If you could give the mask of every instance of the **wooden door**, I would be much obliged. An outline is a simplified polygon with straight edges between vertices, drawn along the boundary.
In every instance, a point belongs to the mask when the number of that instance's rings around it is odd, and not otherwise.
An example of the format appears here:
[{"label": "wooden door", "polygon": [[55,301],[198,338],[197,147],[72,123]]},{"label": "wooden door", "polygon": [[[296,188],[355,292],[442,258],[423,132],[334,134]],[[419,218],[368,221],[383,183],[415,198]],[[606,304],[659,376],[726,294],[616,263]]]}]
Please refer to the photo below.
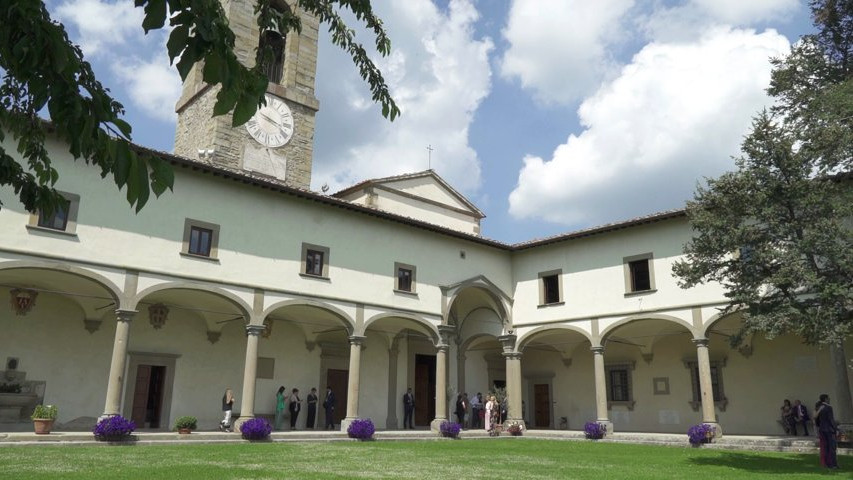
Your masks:
[{"label": "wooden door", "polygon": [[[328,369],[327,374],[327,381],[326,385],[331,388],[335,396],[336,402],[335,408],[334,423],[339,424],[346,415],[348,392],[348,370]],[[322,398],[319,400],[322,402]]]},{"label": "wooden door", "polygon": [[148,391],[146,420],[149,428],[161,428],[161,422],[163,398],[163,393],[166,370],[166,366],[150,366],[150,378]]},{"label": "wooden door", "polygon": [[148,387],[150,380],[151,370],[151,366],[147,365],[139,365],[137,369],[131,415],[131,420],[135,422],[140,428],[144,426],[147,409],[148,399]]},{"label": "wooden door", "polygon": [[415,406],[414,423],[418,426],[429,426],[431,422],[435,417],[436,397],[436,357],[433,355],[416,355],[415,370],[415,385],[414,389],[415,401]]},{"label": "wooden door", "polygon": [[551,428],[550,408],[551,404],[549,388],[549,384],[534,384],[534,425],[538,428]]}]

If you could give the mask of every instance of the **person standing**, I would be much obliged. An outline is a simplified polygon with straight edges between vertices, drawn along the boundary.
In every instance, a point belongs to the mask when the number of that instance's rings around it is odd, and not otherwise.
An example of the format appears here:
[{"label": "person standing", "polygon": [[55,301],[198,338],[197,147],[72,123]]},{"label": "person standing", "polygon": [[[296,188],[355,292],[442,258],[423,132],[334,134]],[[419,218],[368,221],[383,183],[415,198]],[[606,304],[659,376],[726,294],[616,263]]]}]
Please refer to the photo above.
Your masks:
[{"label": "person standing", "polygon": [[231,421],[233,406],[235,399],[233,392],[230,388],[227,387],[222,398],[222,409],[224,416],[223,420],[220,423],[220,431],[231,432]]},{"label": "person standing", "polygon": [[413,417],[415,406],[415,401],[413,393],[411,388],[408,388],[406,392],[403,397],[404,415],[404,428],[414,429],[413,422]]},{"label": "person standing", "polygon": [[784,399],[783,404],[780,410],[781,423],[786,434],[790,434],[793,427],[793,409],[791,404],[788,399]]},{"label": "person standing", "polygon": [[821,442],[821,460],[825,459],[825,467],[832,469],[837,469],[838,467],[836,452],[837,448],[837,424],[835,420],[833,410],[829,403],[829,396],[826,394],[820,394],[820,406],[816,414],[816,420],[818,432]]},{"label": "person standing", "polygon": [[328,429],[330,430],[334,429],[334,420],[335,400],[335,396],[331,388],[332,387],[327,387],[327,391],[324,400],[323,405],[325,412],[325,424],[324,429]]},{"label": "person standing", "polygon": [[457,418],[457,422],[462,426],[464,423],[464,418],[466,406],[461,393],[457,395],[455,406],[455,414]]},{"label": "person standing", "polygon": [[296,430],[296,424],[297,420],[301,407],[301,400],[299,397],[299,391],[297,388],[293,388],[289,401],[290,420],[290,424],[291,430]]},{"label": "person standing", "polygon": [[497,403],[494,396],[491,396],[486,403],[485,406],[484,427],[487,432],[491,431],[493,427],[493,414],[496,414]]},{"label": "person standing", "polygon": [[471,424],[472,429],[476,428],[480,428],[480,418],[483,407],[482,395],[479,391],[477,394],[472,397],[471,402],[472,411]]},{"label": "person standing", "polygon": [[307,397],[307,415],[306,428],[314,430],[315,424],[316,414],[318,399],[316,388],[311,388],[310,392]]},{"label": "person standing", "polygon": [[808,429],[808,425],[809,417],[808,412],[805,406],[797,399],[795,399],[793,407],[793,418],[792,431],[793,435],[797,436],[797,425],[802,424],[805,436],[809,435]]},{"label": "person standing", "polygon": [[280,386],[276,394],[276,404],[274,424],[274,430],[281,430],[282,426],[285,407],[286,390],[284,386]]},{"label": "person standing", "polygon": [[466,423],[469,419],[470,401],[467,392],[463,393],[464,413],[460,425],[464,428],[466,427]]}]

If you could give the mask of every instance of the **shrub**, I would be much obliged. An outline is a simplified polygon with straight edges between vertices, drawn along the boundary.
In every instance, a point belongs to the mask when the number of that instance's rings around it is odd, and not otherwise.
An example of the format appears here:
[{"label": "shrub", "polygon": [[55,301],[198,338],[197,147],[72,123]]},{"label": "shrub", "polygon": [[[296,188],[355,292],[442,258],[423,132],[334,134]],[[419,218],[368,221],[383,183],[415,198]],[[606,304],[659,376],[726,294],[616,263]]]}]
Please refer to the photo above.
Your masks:
[{"label": "shrub", "polygon": [[373,422],[369,419],[355,419],[349,426],[347,429],[347,433],[350,438],[355,438],[361,440],[367,440],[372,439],[375,429]]},{"label": "shrub", "polygon": [[58,414],[58,410],[56,406],[50,405],[37,405],[34,410],[31,416],[31,419],[36,420],[56,420]]},{"label": "shrub", "polygon": [[458,423],[447,421],[443,421],[440,425],[440,434],[445,437],[452,438],[458,438],[461,430],[461,425]]},{"label": "shrub", "polygon": [[698,424],[690,427],[687,432],[689,442],[694,446],[698,446],[704,443],[709,443],[713,437],[715,432],[715,427],[708,424]]},{"label": "shrub", "polygon": [[115,415],[100,420],[94,428],[93,432],[97,440],[108,441],[124,440],[130,437],[130,434],[136,429],[136,424],[131,420],[125,418],[120,415]]},{"label": "shrub", "polygon": [[523,434],[523,430],[521,425],[517,423],[510,423],[506,428],[506,430],[510,435],[515,436],[520,436]]},{"label": "shrub", "polygon": [[585,423],[584,429],[584,433],[586,438],[595,440],[603,438],[606,434],[606,425],[596,422],[591,421]]},{"label": "shrub", "polygon": [[253,418],[246,421],[240,425],[240,431],[244,439],[251,440],[262,440],[267,439],[272,431],[272,427],[268,420],[264,418]]},{"label": "shrub", "polygon": [[174,428],[179,430],[182,429],[188,429],[193,430],[197,429],[197,418],[193,416],[182,416],[176,419]]}]

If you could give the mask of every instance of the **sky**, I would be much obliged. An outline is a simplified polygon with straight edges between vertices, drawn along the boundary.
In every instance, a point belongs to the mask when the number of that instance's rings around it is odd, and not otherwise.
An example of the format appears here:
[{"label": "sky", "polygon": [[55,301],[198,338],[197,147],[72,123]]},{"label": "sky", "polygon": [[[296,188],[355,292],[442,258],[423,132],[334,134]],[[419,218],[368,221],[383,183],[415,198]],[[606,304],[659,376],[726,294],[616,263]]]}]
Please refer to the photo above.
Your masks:
[{"label": "sky", "polygon": [[[392,123],[384,118],[347,54],[336,48],[321,25],[316,85],[320,108],[316,118],[312,190],[328,184],[331,193],[366,179],[422,171],[430,167],[485,212],[481,235],[509,244],[684,207],[704,178],[713,178],[735,167],[734,159],[755,114],[772,103],[765,91],[770,81],[771,58],[785,55],[800,36],[814,29],[804,0],[373,0],[374,11],[382,18],[393,45],[389,57],[374,56],[403,115]],[[99,79],[126,108],[126,118],[133,126],[135,143],[172,152],[176,117],[174,107],[181,91],[180,79],[165,53],[166,31],[143,34],[141,9],[128,0],[47,0],[50,14],[65,25],[73,42],[79,44]],[[368,33],[357,28],[357,38],[367,46],[374,41]]]}]

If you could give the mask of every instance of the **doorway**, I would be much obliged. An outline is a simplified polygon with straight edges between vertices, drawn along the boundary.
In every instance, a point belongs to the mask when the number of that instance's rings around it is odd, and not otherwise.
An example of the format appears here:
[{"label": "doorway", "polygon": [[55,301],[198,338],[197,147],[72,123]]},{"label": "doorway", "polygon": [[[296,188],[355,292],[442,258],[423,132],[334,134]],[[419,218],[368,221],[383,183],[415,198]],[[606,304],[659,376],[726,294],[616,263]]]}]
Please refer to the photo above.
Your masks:
[{"label": "doorway", "polygon": [[160,428],[161,424],[163,408],[164,386],[166,375],[166,366],[146,365],[137,365],[131,418],[139,428]]},{"label": "doorway", "polygon": [[435,417],[436,395],[436,355],[425,355],[417,354],[415,357],[415,383],[414,387],[415,403],[415,410],[414,421],[416,426],[429,426],[431,422]]},{"label": "doorway", "polygon": [[538,428],[550,428],[551,424],[550,409],[551,405],[550,394],[550,389],[548,384],[534,384],[534,425]]},{"label": "doorway", "polygon": [[[326,383],[327,387],[331,388],[335,396],[336,403],[334,413],[334,423],[339,425],[344,417],[345,419],[348,400],[348,370],[334,369],[328,369]],[[325,392],[323,392],[322,396],[325,396]]]}]

